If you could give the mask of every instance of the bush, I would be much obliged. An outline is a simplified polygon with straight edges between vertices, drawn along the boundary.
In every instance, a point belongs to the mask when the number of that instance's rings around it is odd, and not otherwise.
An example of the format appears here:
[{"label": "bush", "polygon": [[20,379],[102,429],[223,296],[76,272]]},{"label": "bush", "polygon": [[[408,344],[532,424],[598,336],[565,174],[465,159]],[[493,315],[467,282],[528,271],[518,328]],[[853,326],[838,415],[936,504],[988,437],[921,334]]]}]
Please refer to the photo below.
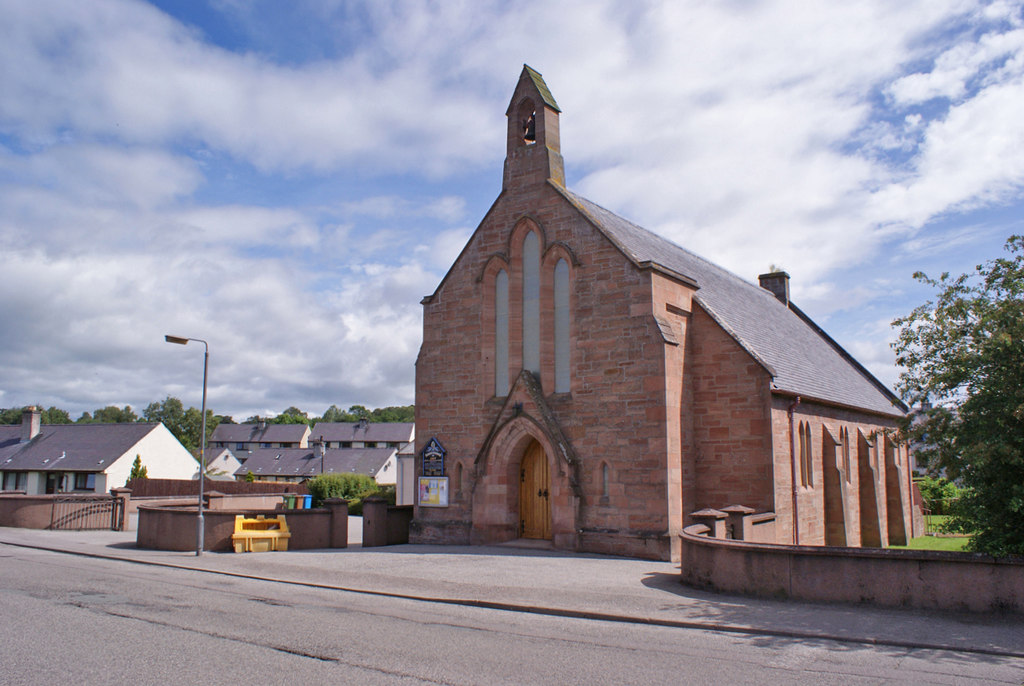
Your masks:
[{"label": "bush", "polygon": [[924,502],[924,506],[933,514],[948,514],[950,503],[959,497],[959,490],[955,484],[945,478],[925,476],[916,482],[918,486]]},{"label": "bush", "polygon": [[349,501],[349,513],[357,516],[362,514],[362,500],[367,497],[378,493],[379,487],[372,477],[364,474],[346,473],[321,474],[306,482],[309,491],[313,498],[313,507],[319,507],[328,498],[342,498]]}]

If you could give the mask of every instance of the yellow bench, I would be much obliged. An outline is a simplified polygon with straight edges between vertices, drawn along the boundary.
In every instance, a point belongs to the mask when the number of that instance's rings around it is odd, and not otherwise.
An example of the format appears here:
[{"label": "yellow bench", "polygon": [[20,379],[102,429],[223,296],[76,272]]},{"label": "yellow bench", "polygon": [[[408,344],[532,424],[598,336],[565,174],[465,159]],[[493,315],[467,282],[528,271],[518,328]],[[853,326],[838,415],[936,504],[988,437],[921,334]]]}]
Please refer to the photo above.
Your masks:
[{"label": "yellow bench", "polygon": [[290,532],[284,515],[279,515],[269,518],[259,514],[255,519],[247,518],[243,515],[237,515],[235,521],[235,529],[232,535],[232,542],[236,553],[249,552],[287,551]]}]

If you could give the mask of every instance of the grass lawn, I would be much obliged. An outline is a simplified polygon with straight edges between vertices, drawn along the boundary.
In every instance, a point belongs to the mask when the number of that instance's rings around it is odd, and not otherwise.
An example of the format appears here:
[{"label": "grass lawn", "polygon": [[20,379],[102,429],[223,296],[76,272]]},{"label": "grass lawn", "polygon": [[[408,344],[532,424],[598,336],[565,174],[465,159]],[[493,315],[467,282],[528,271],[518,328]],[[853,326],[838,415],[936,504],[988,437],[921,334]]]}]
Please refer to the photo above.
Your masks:
[{"label": "grass lawn", "polygon": [[907,546],[889,546],[893,548],[921,550],[964,551],[968,541],[968,537],[959,537],[921,536],[911,540]]}]

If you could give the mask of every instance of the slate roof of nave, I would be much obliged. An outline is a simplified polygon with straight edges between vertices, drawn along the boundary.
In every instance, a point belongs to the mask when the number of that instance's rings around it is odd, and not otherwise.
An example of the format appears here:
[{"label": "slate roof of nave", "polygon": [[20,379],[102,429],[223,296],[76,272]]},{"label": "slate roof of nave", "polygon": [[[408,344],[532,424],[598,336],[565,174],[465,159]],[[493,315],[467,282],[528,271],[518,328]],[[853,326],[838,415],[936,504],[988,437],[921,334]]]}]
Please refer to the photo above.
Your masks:
[{"label": "slate roof of nave", "polygon": [[694,298],[728,333],[771,373],[775,389],[805,397],[890,415],[901,415],[906,409],[898,398],[792,303],[787,307],[770,292],[556,184],[551,185],[561,193],[636,265],[652,262],[695,281],[699,287]]}]

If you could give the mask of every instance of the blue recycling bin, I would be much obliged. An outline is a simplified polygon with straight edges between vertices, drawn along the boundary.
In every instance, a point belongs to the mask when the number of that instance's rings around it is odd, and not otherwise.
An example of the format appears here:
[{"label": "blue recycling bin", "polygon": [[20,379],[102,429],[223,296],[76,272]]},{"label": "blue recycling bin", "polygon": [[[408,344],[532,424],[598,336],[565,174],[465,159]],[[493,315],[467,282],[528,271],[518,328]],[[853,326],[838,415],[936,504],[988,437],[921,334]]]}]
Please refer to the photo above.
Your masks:
[{"label": "blue recycling bin", "polygon": [[310,509],[312,506],[312,495],[303,495],[303,505],[304,509]]}]

